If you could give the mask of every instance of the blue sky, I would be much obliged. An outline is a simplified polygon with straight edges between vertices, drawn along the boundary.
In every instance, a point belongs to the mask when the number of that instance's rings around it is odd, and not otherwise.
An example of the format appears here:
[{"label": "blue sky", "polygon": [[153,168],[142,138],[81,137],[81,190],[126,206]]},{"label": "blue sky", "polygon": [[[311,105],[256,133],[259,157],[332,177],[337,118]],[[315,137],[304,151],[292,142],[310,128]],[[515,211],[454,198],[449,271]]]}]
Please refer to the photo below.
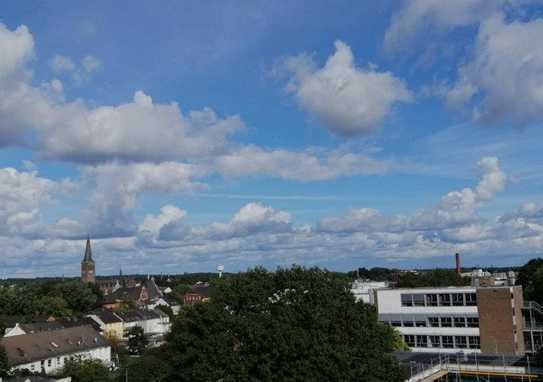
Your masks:
[{"label": "blue sky", "polygon": [[24,0],[3,4],[0,10],[0,193],[0,276],[77,275],[87,233],[92,236],[99,274],[113,274],[122,266],[126,272],[176,272],[209,271],[221,263],[231,272],[260,264],[272,268],[296,263],[345,270],[360,266],[427,267],[452,265],[452,253],[460,252],[466,265],[515,265],[543,253],[542,169],[543,63],[541,3],[537,0],[463,0],[447,2],[428,0],[366,2],[342,1],[295,1],[279,4],[262,1],[162,1],[33,2]]}]

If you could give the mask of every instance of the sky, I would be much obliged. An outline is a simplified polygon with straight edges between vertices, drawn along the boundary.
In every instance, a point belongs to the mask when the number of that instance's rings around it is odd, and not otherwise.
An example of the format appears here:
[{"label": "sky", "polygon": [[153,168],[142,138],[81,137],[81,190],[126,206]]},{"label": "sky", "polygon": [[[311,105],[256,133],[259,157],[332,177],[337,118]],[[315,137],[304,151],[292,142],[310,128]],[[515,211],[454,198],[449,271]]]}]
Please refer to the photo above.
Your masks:
[{"label": "sky", "polygon": [[460,252],[464,266],[516,266],[543,254],[543,0],[531,0],[301,1],[278,2],[260,1],[73,1],[40,2],[20,0],[0,4],[0,277],[77,276],[87,236],[91,237],[98,275],[125,273],[173,273],[214,271],[220,263],[231,273],[260,265],[270,269],[297,264],[343,271],[361,267],[453,267],[453,253]]}]

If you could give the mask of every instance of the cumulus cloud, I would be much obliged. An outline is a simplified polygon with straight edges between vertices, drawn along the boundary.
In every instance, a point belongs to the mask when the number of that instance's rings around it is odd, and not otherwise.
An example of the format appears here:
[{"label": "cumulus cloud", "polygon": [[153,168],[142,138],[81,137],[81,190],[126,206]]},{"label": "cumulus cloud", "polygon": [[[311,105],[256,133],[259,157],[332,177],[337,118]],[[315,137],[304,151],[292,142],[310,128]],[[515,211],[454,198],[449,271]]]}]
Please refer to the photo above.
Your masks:
[{"label": "cumulus cloud", "polygon": [[34,40],[27,27],[23,25],[18,27],[14,31],[10,31],[4,24],[0,23],[0,50],[2,54],[0,58],[0,80],[17,70],[29,59],[33,56],[34,50]]},{"label": "cumulus cloud", "polygon": [[139,163],[127,164],[111,163],[90,167],[83,169],[84,182],[89,185],[92,191],[91,196],[91,207],[87,219],[91,234],[101,237],[124,236],[134,235],[137,225],[134,219],[133,212],[137,204],[137,200],[141,193],[191,193],[206,186],[194,180],[194,178],[202,177],[205,173],[196,167],[191,165],[174,162],[163,162],[158,164],[152,163]]},{"label": "cumulus cloud", "polygon": [[390,52],[406,50],[417,36],[429,28],[441,30],[470,25],[478,23],[499,11],[507,4],[517,3],[516,1],[506,0],[458,0],[452,1],[430,0],[413,0],[404,2],[404,6],[392,16],[391,22],[385,33],[384,43],[385,49]]},{"label": "cumulus cloud", "polygon": [[340,177],[360,175],[370,175],[386,173],[391,167],[390,163],[374,159],[364,154],[340,151],[314,152],[309,151],[296,152],[279,149],[273,150],[267,150],[254,146],[247,146],[223,156],[218,157],[216,161],[216,169],[223,175],[228,177],[249,176],[271,176],[289,180],[314,181],[334,179]]},{"label": "cumulus cloud", "polygon": [[375,132],[384,119],[390,114],[394,105],[412,101],[412,95],[403,81],[389,72],[379,72],[374,67],[362,68],[355,66],[353,54],[349,46],[341,41],[335,41],[336,52],[329,57],[324,67],[318,68],[309,55],[303,55],[286,59],[284,64],[291,76],[286,90],[295,96],[303,109],[315,116],[320,123],[333,133],[345,136],[366,135]]},{"label": "cumulus cloud", "polygon": [[539,42],[543,37],[543,20],[539,19],[526,22],[506,22],[501,15],[487,19],[481,24],[476,41],[472,60],[466,64],[460,67],[458,80],[447,94],[447,100],[450,104],[461,105],[475,98],[481,99],[481,102],[475,101],[474,112],[475,117],[488,122],[506,122],[519,126],[541,121],[543,117],[543,48]]},{"label": "cumulus cloud", "polygon": [[0,235],[34,235],[38,230],[41,223],[40,218],[40,212],[43,206],[51,202],[58,196],[64,193],[67,193],[74,189],[74,184],[67,180],[59,181],[55,181],[45,178],[39,176],[37,171],[19,171],[13,168],[0,168],[0,208]]}]

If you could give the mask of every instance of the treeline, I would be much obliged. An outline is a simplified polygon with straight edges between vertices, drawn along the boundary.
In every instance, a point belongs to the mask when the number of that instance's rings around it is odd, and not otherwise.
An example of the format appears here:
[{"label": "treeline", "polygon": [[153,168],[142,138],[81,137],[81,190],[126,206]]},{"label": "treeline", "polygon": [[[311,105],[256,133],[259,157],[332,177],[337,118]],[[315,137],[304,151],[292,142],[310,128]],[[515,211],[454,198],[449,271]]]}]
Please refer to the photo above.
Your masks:
[{"label": "treeline", "polygon": [[21,285],[4,286],[0,287],[0,315],[9,316],[24,316],[28,315],[37,316],[44,315],[58,317],[69,317],[73,315],[78,315],[87,312],[93,308],[102,296],[101,292],[97,286],[89,284],[84,284],[78,281],[58,282],[49,281],[51,282],[41,282],[29,283]]},{"label": "treeline", "polygon": [[364,268],[359,268],[358,271],[349,272],[349,276],[354,278],[358,277],[375,281],[386,281],[392,283],[395,287],[402,288],[427,287],[462,286],[470,284],[470,277],[462,277],[453,270],[449,269],[435,269],[431,270],[414,272],[379,267],[375,267],[370,269]]}]

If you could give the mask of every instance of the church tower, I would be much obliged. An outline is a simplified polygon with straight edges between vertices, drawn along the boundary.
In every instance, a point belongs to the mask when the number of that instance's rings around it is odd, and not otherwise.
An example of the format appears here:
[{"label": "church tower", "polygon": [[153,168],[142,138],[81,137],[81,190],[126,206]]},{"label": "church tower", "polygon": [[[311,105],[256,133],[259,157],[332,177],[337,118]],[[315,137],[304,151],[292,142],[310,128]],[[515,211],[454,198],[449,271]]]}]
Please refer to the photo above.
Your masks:
[{"label": "church tower", "polygon": [[90,242],[90,238],[88,238],[86,244],[85,252],[83,260],[81,264],[81,281],[84,283],[95,283],[95,264],[92,258],[92,254]]}]

